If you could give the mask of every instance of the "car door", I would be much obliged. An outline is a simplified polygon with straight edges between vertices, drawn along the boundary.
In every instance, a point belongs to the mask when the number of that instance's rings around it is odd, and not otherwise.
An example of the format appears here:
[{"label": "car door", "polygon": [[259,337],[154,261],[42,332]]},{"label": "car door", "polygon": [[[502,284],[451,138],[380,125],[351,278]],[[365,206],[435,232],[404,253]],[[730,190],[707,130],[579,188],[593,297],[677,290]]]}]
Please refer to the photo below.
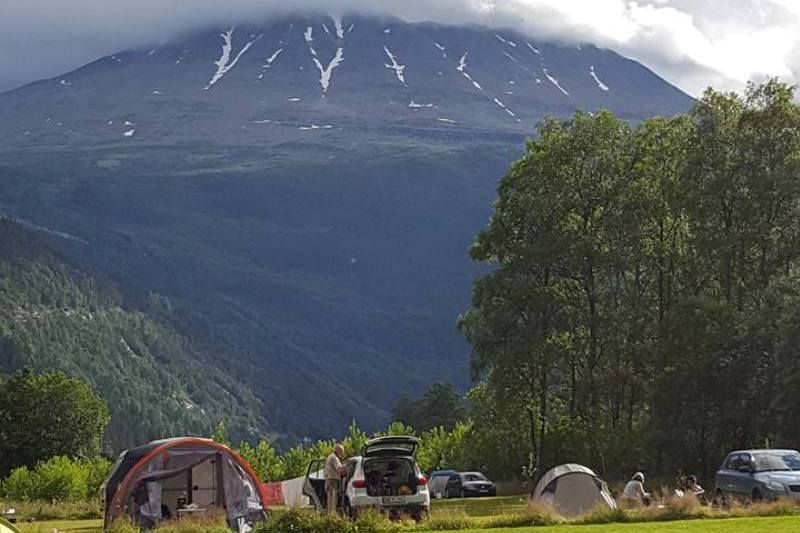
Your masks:
[{"label": "car door", "polygon": [[754,458],[751,454],[742,454],[742,465],[739,470],[740,480],[739,485],[741,488],[742,495],[749,497],[753,492],[756,487],[756,480],[755,476],[756,466]]},{"label": "car door", "polygon": [[740,461],[740,454],[736,453],[737,454],[730,454],[726,459],[717,475],[717,488],[725,492],[733,493],[737,491],[736,486],[738,465]]},{"label": "car door", "polygon": [[447,498],[456,498],[460,496],[462,485],[461,478],[459,474],[454,474],[450,476],[447,482],[445,492]]},{"label": "car door", "polygon": [[731,475],[733,479],[733,486],[731,491],[741,496],[749,496],[752,490],[753,480],[753,476],[752,472],[753,468],[752,458],[749,454],[743,453],[738,455],[733,469]]},{"label": "car door", "polygon": [[303,489],[303,494],[308,497],[317,511],[321,512],[325,510],[327,499],[325,490],[324,467],[325,459],[319,459],[311,462],[306,473]]}]

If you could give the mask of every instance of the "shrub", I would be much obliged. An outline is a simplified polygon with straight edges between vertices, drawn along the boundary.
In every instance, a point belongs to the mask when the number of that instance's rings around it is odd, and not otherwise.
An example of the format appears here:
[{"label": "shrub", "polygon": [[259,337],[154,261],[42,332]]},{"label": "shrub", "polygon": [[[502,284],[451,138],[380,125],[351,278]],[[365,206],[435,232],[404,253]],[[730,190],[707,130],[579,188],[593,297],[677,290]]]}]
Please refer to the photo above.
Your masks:
[{"label": "shrub", "polygon": [[79,464],[65,457],[55,457],[37,465],[33,475],[33,490],[30,498],[51,501],[78,501],[86,498],[88,494],[88,471]]},{"label": "shrub", "polygon": [[0,495],[5,498],[18,501],[30,501],[37,500],[67,502],[94,500],[99,497],[100,488],[109,470],[110,464],[106,459],[74,460],[65,457],[53,457],[38,464],[33,471],[24,466],[13,470],[7,479],[0,484]]},{"label": "shrub", "polygon": [[18,467],[12,471],[8,477],[0,486],[0,493],[6,498],[19,501],[24,501],[32,499],[33,489],[33,475],[27,467]]}]

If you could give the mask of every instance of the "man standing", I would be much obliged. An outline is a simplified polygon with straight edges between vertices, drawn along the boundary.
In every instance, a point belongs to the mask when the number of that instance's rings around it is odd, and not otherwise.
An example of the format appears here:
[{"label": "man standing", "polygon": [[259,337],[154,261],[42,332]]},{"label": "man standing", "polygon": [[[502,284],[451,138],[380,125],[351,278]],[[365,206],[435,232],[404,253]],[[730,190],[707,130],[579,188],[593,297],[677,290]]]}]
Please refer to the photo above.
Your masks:
[{"label": "man standing", "polygon": [[329,514],[334,514],[337,510],[341,479],[345,469],[341,462],[345,454],[344,448],[341,444],[337,444],[332,453],[326,458],[324,469],[325,487],[327,499],[326,510]]}]

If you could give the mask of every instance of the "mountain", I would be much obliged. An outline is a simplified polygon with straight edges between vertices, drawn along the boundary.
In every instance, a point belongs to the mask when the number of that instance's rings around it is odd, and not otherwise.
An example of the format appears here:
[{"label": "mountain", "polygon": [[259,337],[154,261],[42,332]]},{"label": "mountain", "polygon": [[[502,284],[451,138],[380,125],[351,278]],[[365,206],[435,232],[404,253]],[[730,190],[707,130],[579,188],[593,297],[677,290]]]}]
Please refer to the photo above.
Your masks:
[{"label": "mountain", "polygon": [[108,445],[114,450],[153,436],[166,436],[185,431],[209,436],[214,428],[214,421],[226,420],[237,433],[255,437],[262,436],[263,422],[260,404],[251,391],[205,361],[209,357],[167,325],[158,315],[169,312],[169,301],[152,293],[143,309],[132,308],[113,283],[81,271],[52,249],[46,239],[11,221],[0,218],[0,374],[10,375],[25,368],[60,371],[83,378],[109,403],[111,414]]},{"label": "mountain", "polygon": [[266,22],[197,31],[163,44],[106,56],[77,70],[0,95],[0,210],[57,237],[63,252],[87,268],[97,268],[136,294],[155,292],[169,298],[174,309],[170,325],[212,354],[209,364],[253,389],[263,406],[264,430],[294,438],[339,435],[353,417],[369,429],[384,423],[396,398],[442,378],[466,386],[469,349],[454,327],[459,313],[469,305],[471,281],[478,272],[465,253],[474,235],[489,219],[496,183],[543,117],[607,108],[630,121],[687,111],[692,99],[638,63],[592,45],[570,46],[544,42],[511,31],[469,26],[458,27],[356,16],[299,15]]}]

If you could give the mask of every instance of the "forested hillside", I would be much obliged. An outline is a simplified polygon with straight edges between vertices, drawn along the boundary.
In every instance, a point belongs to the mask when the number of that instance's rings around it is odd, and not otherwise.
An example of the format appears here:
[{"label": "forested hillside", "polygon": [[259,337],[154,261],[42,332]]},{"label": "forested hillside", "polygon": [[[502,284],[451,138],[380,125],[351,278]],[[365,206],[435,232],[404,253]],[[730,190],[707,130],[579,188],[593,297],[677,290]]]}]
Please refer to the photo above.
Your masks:
[{"label": "forested hillside", "polygon": [[262,434],[264,423],[259,417],[262,407],[250,391],[220,370],[202,353],[155,315],[169,313],[169,302],[152,293],[147,299],[150,309],[140,310],[126,307],[123,295],[113,283],[78,272],[54,253],[43,238],[9,220],[0,222],[0,373],[11,374],[21,369],[58,370],[86,380],[110,405],[111,417],[106,446],[115,449],[154,438],[190,433],[207,435],[222,418],[236,435],[255,437]]}]

